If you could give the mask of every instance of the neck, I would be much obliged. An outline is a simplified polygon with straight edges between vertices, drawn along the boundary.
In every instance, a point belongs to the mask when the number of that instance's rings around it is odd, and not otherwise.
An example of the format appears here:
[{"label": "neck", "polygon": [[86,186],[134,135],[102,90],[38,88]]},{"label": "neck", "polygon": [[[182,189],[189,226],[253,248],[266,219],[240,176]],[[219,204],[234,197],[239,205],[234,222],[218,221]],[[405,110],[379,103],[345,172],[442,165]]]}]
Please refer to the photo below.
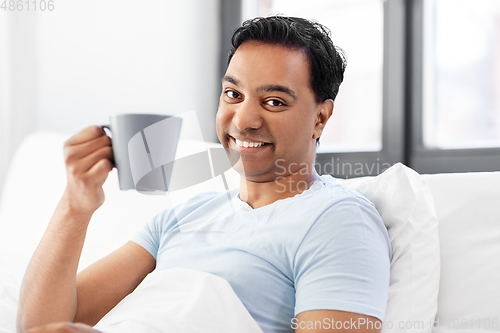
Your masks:
[{"label": "neck", "polygon": [[254,209],[268,205],[278,200],[294,196],[303,192],[311,187],[311,186],[318,177],[316,172],[313,167],[311,173],[301,174],[300,171],[280,178],[265,182],[256,182],[248,180],[243,177],[240,178],[240,199],[245,202]]}]

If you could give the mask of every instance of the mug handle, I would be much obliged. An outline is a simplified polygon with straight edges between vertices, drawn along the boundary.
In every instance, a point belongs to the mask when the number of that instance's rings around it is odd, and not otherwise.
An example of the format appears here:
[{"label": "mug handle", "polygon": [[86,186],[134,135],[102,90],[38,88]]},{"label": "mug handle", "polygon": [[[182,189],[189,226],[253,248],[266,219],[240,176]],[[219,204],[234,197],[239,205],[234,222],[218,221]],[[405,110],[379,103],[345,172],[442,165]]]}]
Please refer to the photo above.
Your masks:
[{"label": "mug handle", "polygon": [[[100,127],[104,133],[112,138],[112,132],[110,126],[111,125],[101,125]],[[111,135],[110,135],[103,129],[107,129]]]},{"label": "mug handle", "polygon": [[[110,126],[111,125],[101,125],[100,127],[102,131],[112,139],[112,132]],[[112,160],[113,168],[116,168],[116,163],[113,161]],[[111,135],[110,135],[103,129],[107,129]]]}]

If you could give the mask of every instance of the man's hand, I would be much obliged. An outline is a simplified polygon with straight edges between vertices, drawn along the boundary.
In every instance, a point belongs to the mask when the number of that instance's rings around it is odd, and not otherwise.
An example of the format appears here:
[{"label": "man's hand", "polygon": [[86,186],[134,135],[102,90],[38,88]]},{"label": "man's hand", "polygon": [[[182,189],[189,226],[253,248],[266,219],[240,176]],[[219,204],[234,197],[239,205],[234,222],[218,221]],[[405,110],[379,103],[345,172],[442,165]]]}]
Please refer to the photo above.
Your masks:
[{"label": "man's hand", "polygon": [[114,161],[112,149],[111,140],[99,126],[89,126],[76,134],[67,140],[64,145],[64,155],[67,173],[67,186],[64,194],[64,198],[69,207],[75,212],[82,213],[86,215],[91,214],[103,204],[104,200],[104,192],[102,188],[103,185],[113,167]]},{"label": "man's hand", "polygon": [[101,333],[101,332],[92,328],[91,326],[80,323],[63,322],[61,323],[54,323],[29,329],[26,333]]}]

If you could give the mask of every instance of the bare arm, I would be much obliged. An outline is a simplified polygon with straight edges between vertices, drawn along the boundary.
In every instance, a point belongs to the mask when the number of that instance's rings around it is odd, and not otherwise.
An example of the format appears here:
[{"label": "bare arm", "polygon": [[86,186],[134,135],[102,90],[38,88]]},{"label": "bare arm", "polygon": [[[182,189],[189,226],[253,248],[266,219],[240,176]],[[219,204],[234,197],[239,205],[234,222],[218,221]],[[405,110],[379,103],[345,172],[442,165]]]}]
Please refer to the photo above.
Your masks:
[{"label": "bare arm", "polygon": [[97,125],[86,128],[65,142],[64,149],[67,174],[67,187],[52,217],[47,229],[28,266],[21,288],[18,313],[18,331],[23,332],[29,328],[56,322],[70,322],[78,320],[93,324],[139,284],[146,275],[154,269],[154,259],[150,254],[135,243],[128,243],[116,251],[79,274],[77,279],[76,273],[88,226],[91,216],[104,202],[104,194],[102,186],[112,168],[113,158],[110,139]]},{"label": "bare arm", "polygon": [[[74,316],[74,321],[93,326],[108,312],[126,296],[132,292],[140,283],[155,267],[156,262],[150,253],[135,243],[129,241],[117,250],[88,267],[78,274],[76,278],[76,313]],[[57,326],[59,329],[71,327],[71,333],[79,327],[61,322],[65,320],[56,319],[55,321],[51,320],[51,324],[45,325],[48,322],[40,323],[36,323],[37,329],[33,329],[33,332],[54,332]],[[87,327],[89,332],[98,332]],[[87,332],[87,330],[82,330],[82,332]],[[60,332],[66,332],[64,329]]]},{"label": "bare arm", "polygon": [[73,213],[67,206],[65,202],[61,200],[42,239],[35,252],[27,268],[21,288],[18,312],[18,331],[23,332],[28,328],[59,321],[73,321],[76,311],[76,272],[86,232],[87,224],[91,217]]},{"label": "bare arm", "polygon": [[75,322],[82,322],[90,325],[94,325],[119,302],[136,288],[148,274],[154,270],[156,262],[153,256],[146,250],[136,243],[130,241],[111,254],[93,264],[78,274],[76,281],[77,287],[77,312],[75,318]]},{"label": "bare arm", "polygon": [[310,310],[299,313],[293,321],[292,328],[294,328],[296,333],[305,333],[334,332],[344,333],[351,332],[378,333],[381,331],[382,323],[379,319],[374,317],[351,312],[332,310]]}]

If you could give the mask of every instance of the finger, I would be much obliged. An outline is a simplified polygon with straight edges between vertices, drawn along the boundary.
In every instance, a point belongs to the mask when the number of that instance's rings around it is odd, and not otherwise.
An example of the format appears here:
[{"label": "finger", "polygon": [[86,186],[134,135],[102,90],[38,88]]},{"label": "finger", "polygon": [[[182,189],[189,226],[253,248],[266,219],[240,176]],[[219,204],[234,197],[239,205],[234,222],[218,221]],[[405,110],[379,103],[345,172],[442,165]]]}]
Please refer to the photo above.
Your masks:
[{"label": "finger", "polygon": [[104,183],[113,167],[111,163],[108,159],[102,159],[92,166],[90,170],[85,174],[92,179],[96,180],[101,187]]},{"label": "finger", "polygon": [[107,146],[112,147],[112,142],[110,137],[106,135],[102,135],[98,137],[86,142],[78,144],[66,146],[65,149],[65,153],[66,161],[71,163],[73,161],[81,159],[93,153],[103,147]]},{"label": "finger", "polygon": [[77,172],[84,173],[88,171],[98,162],[103,159],[107,159],[113,166],[114,162],[114,158],[112,148],[109,146],[104,146],[85,157],[79,161],[77,168]]},{"label": "finger", "polygon": [[85,128],[79,132],[68,139],[65,144],[69,145],[73,145],[82,143],[86,142],[103,135],[106,135],[104,131],[101,127],[96,125],[92,125]]}]

